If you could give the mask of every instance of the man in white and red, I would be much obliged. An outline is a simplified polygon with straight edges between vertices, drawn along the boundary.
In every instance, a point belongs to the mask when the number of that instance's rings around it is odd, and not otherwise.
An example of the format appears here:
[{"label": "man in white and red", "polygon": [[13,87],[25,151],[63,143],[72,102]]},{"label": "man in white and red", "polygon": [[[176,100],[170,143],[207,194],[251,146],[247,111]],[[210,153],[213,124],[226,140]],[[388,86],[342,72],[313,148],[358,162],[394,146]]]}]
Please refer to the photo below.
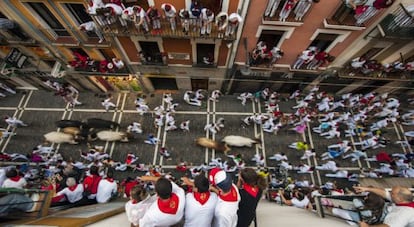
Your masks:
[{"label": "man in white and red", "polygon": [[168,3],[165,3],[161,5],[161,9],[163,10],[164,14],[164,18],[168,18],[166,19],[170,22],[171,28],[174,32],[176,29],[176,12],[177,12],[174,6]]},{"label": "man in white and red", "polygon": [[27,183],[25,179],[19,175],[18,170],[14,168],[7,170],[5,176],[7,177],[4,181],[2,185],[0,185],[3,188],[13,188],[22,189],[26,187]]},{"label": "man in white and red", "polygon": [[212,185],[216,187],[215,191],[216,191],[218,195],[218,199],[217,204],[215,209],[215,213],[213,223],[213,227],[220,227],[224,226],[229,227],[234,227],[237,225],[238,215],[237,216],[238,205],[241,199],[237,186],[233,184],[231,176],[224,171],[219,168],[214,168],[210,170],[209,176],[209,180]]},{"label": "man in white and red", "polygon": [[88,199],[92,200],[96,199],[96,196],[98,188],[99,182],[100,182],[102,178],[99,174],[99,167],[94,165],[90,167],[89,171],[90,175],[86,176],[83,182],[84,188],[85,191],[89,191],[91,193],[87,196],[88,198]]},{"label": "man in white and red", "polygon": [[225,34],[226,37],[231,36],[233,36],[234,32],[235,32],[239,24],[240,23],[244,20],[243,19],[240,15],[236,13],[233,13],[228,16],[228,25]]},{"label": "man in white and red", "polygon": [[157,201],[152,204],[147,211],[144,216],[140,219],[139,224],[140,227],[167,226],[175,225],[182,219],[184,215],[185,199],[185,195],[184,190],[173,182],[163,177],[147,176],[142,176],[141,179],[143,181],[150,181],[155,182],[155,190],[158,196]]},{"label": "man in white and red", "polygon": [[209,187],[210,185],[208,180],[203,174],[199,174],[194,178],[194,182],[190,181],[187,177],[182,178],[185,185],[192,186],[192,192],[188,192],[186,196],[185,213],[185,220],[184,227],[205,226],[211,226],[214,217],[215,207],[218,200],[217,194],[209,192]]},{"label": "man in white and red", "polygon": [[62,190],[58,192],[57,192],[56,196],[60,196],[65,195],[66,198],[68,202],[73,203],[79,202],[83,197],[84,188],[82,184],[77,184],[77,183],[75,179],[76,178],[71,177],[67,178],[66,183],[67,187]]},{"label": "man in white and red", "polygon": [[109,200],[115,196],[117,192],[117,183],[113,178],[113,171],[108,171],[105,179],[103,179],[99,182],[97,192],[96,199],[98,203],[105,203],[109,202]]}]

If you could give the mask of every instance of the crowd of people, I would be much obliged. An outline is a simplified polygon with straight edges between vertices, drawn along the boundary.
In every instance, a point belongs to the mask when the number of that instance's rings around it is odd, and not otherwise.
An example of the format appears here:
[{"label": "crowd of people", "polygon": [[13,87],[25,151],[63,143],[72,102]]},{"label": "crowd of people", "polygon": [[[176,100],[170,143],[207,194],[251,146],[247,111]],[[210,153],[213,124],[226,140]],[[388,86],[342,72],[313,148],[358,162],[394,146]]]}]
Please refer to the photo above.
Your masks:
[{"label": "crowd of people", "polygon": [[[199,1],[191,1],[190,8],[176,9],[174,5],[169,3],[165,3],[161,5],[160,9],[151,4],[147,10],[138,5],[126,7],[118,0],[112,0],[105,4],[100,0],[90,0],[88,11],[90,15],[94,16],[101,27],[107,28],[115,23],[119,23],[123,28],[124,32],[128,32],[128,24],[130,23],[134,25],[138,32],[142,32],[145,34],[150,32],[154,35],[158,35],[162,34],[165,25],[162,21],[167,22],[172,32],[176,32],[178,29],[177,23],[181,25],[181,29],[184,34],[188,35],[190,31],[196,32],[202,36],[208,36],[212,33],[213,27],[218,33],[218,37],[222,38],[226,37],[231,38],[234,34],[238,26],[243,20],[241,16],[237,13],[231,13],[221,12],[215,15],[212,9],[205,8]],[[89,31],[96,31],[95,26],[90,26]],[[102,35],[97,33],[98,37],[102,40]]]},{"label": "crowd of people", "polygon": [[[242,154],[227,155],[228,160],[217,158],[198,166],[190,166],[184,160],[177,165],[177,170],[187,173],[188,178],[176,179],[169,173],[164,173],[162,166],[148,166],[138,162],[138,157],[132,153],[128,154],[125,161],[115,161],[99,147],[90,145],[89,151],[79,153],[81,160],[63,160],[62,156],[48,145],[44,144],[35,147],[29,155],[1,153],[0,159],[4,161],[29,161],[39,163],[41,169],[31,168],[24,164],[15,167],[1,168],[0,174],[3,187],[24,188],[28,182],[41,182],[39,188],[52,191],[53,196],[52,205],[65,203],[80,205],[107,202],[121,194],[130,199],[125,208],[132,224],[142,226],[168,225],[180,222],[184,216],[184,222],[193,223],[195,207],[202,207],[210,203],[215,204],[203,221],[221,226],[247,226],[253,219],[253,212],[266,186],[261,180],[266,180],[271,188],[284,190],[277,190],[276,194],[269,195],[270,199],[280,201],[288,205],[312,209],[315,194],[330,195],[345,194],[347,190],[339,188],[332,181],[320,186],[314,185],[305,178],[291,179],[280,179],[265,167],[265,156],[257,155],[246,161]],[[301,160],[290,160],[285,153],[277,153],[268,158],[280,170],[295,171],[299,174],[311,173],[316,170],[332,171],[324,175],[328,178],[342,178],[354,181],[361,177],[377,178],[385,175],[407,177],[414,177],[414,170],[411,166],[413,138],[411,131],[404,133],[409,139],[397,141],[404,149],[406,153],[378,152],[372,157],[367,156],[366,151],[380,147],[386,147],[390,142],[382,132],[388,125],[398,122],[408,125],[413,125],[413,111],[401,112],[399,100],[386,94],[377,94],[373,92],[364,95],[347,93],[336,97],[319,90],[318,85],[307,91],[296,90],[288,97],[266,88],[255,93],[245,92],[236,97],[244,106],[248,102],[264,102],[266,113],[244,117],[241,123],[246,127],[254,123],[266,132],[276,134],[279,130],[292,129],[297,133],[303,134],[309,123],[319,123],[311,130],[326,139],[356,136],[357,141],[351,143],[348,138],[326,147],[326,152],[316,152],[312,146],[304,141],[296,141],[288,146],[303,153]],[[190,120],[183,121],[177,128],[173,114],[179,106],[169,93],[163,96],[163,105],[156,107],[151,111],[144,98],[138,97],[135,101],[137,113],[144,115],[150,112],[154,115],[154,128],[165,126],[167,131],[180,129],[186,132],[190,131]],[[212,102],[220,102],[221,92],[216,89],[209,94],[203,90],[184,92],[183,100],[189,105],[202,106],[206,99]],[[360,174],[350,173],[334,161],[341,158],[351,158],[355,162],[361,160],[381,163],[377,169],[364,169]],[[118,182],[113,179],[115,171],[124,171],[129,170],[144,172],[143,176]],[[206,124],[204,128],[211,135],[220,133],[225,124],[225,118],[219,118],[215,122]],[[282,113],[279,107],[282,98],[294,100],[297,105],[293,106],[294,114]],[[12,127],[27,126],[19,119],[8,117],[4,120]],[[128,127],[129,132],[141,134],[143,131],[139,122],[132,122]],[[312,166],[302,161],[314,157],[328,161],[316,166]],[[159,153],[166,159],[173,157],[167,147],[161,147]],[[29,197],[9,197],[4,201],[36,201]],[[145,143],[155,145],[161,141],[150,133]],[[239,180],[238,187],[232,184],[232,176],[238,176]],[[76,96],[66,84],[62,89],[68,91],[67,95]],[[245,166],[250,161],[256,164],[257,170]],[[32,207],[28,206],[21,209],[28,212]],[[150,195],[153,189],[156,195]],[[183,188],[187,191],[185,198]]]},{"label": "crowd of people", "polygon": [[412,73],[414,69],[414,61],[398,61],[390,63],[381,64],[375,60],[371,60],[365,56],[361,56],[353,59],[350,63],[350,68],[353,70],[348,74],[352,76],[358,74],[369,75],[373,74],[377,77],[386,77],[388,76],[397,75],[401,77],[406,76]]}]

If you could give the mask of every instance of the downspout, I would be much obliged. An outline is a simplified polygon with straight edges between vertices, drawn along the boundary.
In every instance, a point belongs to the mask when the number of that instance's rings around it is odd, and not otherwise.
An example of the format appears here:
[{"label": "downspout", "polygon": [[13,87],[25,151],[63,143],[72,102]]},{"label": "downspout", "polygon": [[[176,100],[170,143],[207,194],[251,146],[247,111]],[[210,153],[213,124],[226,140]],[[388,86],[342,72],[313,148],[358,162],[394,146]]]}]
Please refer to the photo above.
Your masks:
[{"label": "downspout", "polygon": [[[231,45],[231,50],[227,63],[226,62],[227,68],[225,74],[225,79],[228,80],[228,83],[225,90],[225,94],[228,94],[230,90],[234,80],[234,74],[232,68],[233,68],[235,59],[237,55],[238,45],[239,47],[241,35],[243,34],[244,26],[246,19],[247,14],[250,4],[251,0],[242,0],[241,6],[239,10],[240,14],[243,19],[242,23],[239,25],[237,35],[235,40]],[[246,59],[246,63],[247,61],[249,59]]]}]

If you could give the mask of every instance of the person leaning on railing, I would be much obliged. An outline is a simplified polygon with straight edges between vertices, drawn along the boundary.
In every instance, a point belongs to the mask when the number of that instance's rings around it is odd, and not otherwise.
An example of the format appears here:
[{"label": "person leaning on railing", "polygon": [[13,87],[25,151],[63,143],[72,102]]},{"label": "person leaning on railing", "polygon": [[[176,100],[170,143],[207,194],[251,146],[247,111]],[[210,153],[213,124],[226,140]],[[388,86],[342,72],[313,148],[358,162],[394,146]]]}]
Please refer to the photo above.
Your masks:
[{"label": "person leaning on railing", "polygon": [[371,225],[364,222],[360,222],[360,227],[376,227],[407,227],[414,226],[414,209],[413,194],[408,188],[404,187],[397,186],[393,187],[391,191],[388,191],[380,188],[368,187],[354,186],[354,189],[357,193],[366,192],[374,193],[388,200],[393,202],[393,206],[389,207],[389,211],[384,220],[383,224]]}]

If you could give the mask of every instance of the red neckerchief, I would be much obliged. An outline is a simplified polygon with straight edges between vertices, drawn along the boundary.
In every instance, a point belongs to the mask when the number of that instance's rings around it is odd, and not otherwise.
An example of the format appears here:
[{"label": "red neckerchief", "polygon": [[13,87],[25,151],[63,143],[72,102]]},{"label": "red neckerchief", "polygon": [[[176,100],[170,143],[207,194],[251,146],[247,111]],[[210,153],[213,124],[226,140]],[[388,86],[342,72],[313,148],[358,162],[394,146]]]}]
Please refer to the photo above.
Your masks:
[{"label": "red neckerchief", "polygon": [[224,195],[222,195],[220,191],[219,196],[223,201],[232,202],[236,202],[238,198],[237,192],[235,188],[235,187],[232,186],[230,192],[228,194]]},{"label": "red neckerchief", "polygon": [[76,183],[76,185],[68,187],[69,190],[71,191],[75,191],[75,189],[76,189],[78,185]]},{"label": "red neckerchief", "polygon": [[21,178],[21,176],[16,176],[14,177],[10,177],[9,179],[15,182],[18,182]]},{"label": "red neckerchief", "polygon": [[414,202],[410,202],[408,203],[401,203],[395,204],[398,206],[404,206],[414,208]]},{"label": "red neckerchief", "polygon": [[208,200],[210,196],[210,192],[205,192],[201,193],[197,192],[193,192],[194,197],[196,200],[197,201],[202,205],[204,205]]},{"label": "red neckerchief", "polygon": [[255,198],[257,195],[259,191],[258,187],[256,186],[252,186],[248,184],[244,183],[243,182],[242,188],[249,194],[253,197]]},{"label": "red neckerchief", "polygon": [[178,209],[179,201],[179,200],[178,196],[174,193],[172,193],[170,198],[166,200],[163,200],[159,198],[158,199],[157,203],[159,208],[161,212],[169,214],[176,214]]},{"label": "red neckerchief", "polygon": [[114,182],[114,179],[112,178],[106,178],[106,180],[110,182]]},{"label": "red neckerchief", "polygon": [[131,204],[137,204],[139,202],[133,199],[132,201],[131,199]]}]

